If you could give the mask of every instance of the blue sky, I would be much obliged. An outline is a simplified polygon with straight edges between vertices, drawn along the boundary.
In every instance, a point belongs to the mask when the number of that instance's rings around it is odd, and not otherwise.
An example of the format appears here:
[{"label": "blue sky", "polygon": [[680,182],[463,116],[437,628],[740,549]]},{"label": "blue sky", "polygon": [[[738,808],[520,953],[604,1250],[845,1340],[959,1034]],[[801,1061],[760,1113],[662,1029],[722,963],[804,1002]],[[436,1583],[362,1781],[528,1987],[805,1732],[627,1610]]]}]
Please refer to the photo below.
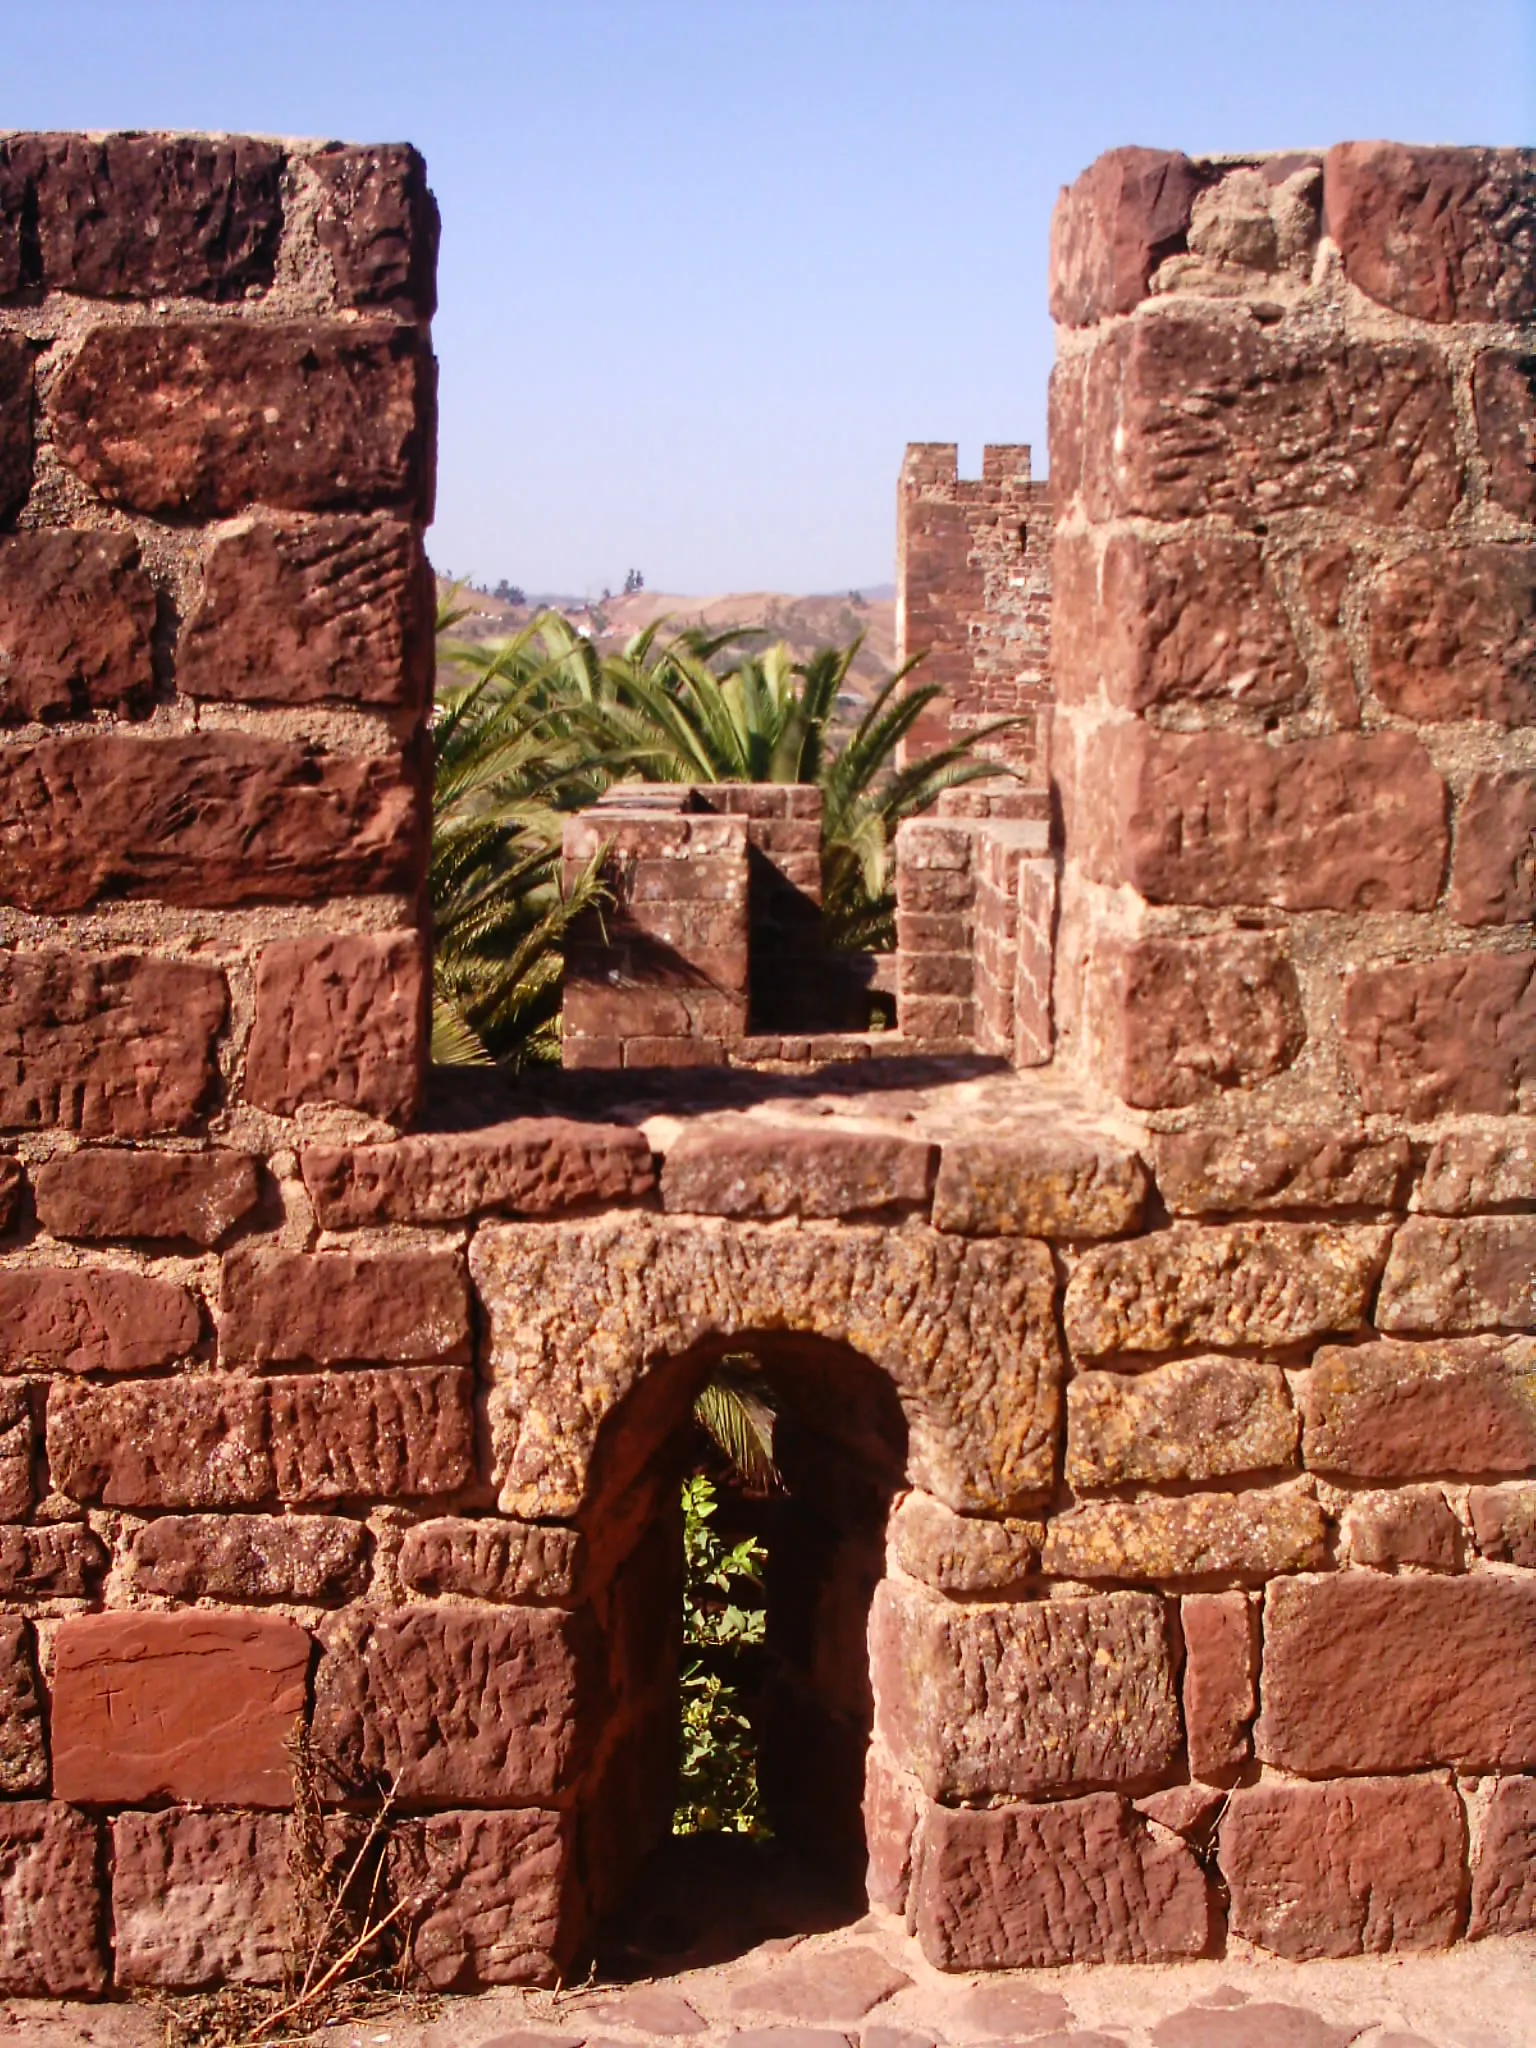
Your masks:
[{"label": "blue sky", "polygon": [[1044,389],[1053,346],[1045,306],[1046,235],[1055,192],[1106,146],[1134,141],[1201,152],[1321,145],[1347,137],[1536,144],[1536,0],[994,0],[297,0],[0,0],[0,126],[184,127],[414,142],[424,150],[445,221],[436,340],[442,366],[439,512],[431,549],[440,565],[537,589],[594,593],[635,565],[660,590],[836,589],[890,578],[895,478],[908,439],[955,439],[972,471],[984,440],[1030,440],[1045,468]]}]

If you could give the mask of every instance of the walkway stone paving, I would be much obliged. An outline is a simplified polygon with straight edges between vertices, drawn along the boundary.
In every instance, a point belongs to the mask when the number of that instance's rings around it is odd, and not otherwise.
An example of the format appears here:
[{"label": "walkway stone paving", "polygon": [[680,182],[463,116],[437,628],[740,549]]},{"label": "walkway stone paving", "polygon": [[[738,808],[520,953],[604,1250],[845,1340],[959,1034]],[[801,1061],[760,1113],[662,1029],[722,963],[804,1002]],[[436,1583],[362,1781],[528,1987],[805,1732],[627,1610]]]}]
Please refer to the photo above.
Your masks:
[{"label": "walkway stone paving", "polygon": [[[314,2038],[337,2048],[994,2048],[1017,2042],[1031,2048],[1536,2048],[1536,1938],[1490,1940],[1439,1953],[1290,1964],[1251,1953],[1174,1966],[1102,1966],[984,1976],[942,1976],[925,1963],[897,1926],[872,1918],[831,1934],[768,1941],[731,1962],[639,1984],[579,1986],[560,1993],[501,1992],[445,2001],[431,2020],[381,2018],[327,2030]],[[162,2024],[146,2007],[65,2005],[14,2000],[0,2004],[0,2048],[161,2048]]]}]

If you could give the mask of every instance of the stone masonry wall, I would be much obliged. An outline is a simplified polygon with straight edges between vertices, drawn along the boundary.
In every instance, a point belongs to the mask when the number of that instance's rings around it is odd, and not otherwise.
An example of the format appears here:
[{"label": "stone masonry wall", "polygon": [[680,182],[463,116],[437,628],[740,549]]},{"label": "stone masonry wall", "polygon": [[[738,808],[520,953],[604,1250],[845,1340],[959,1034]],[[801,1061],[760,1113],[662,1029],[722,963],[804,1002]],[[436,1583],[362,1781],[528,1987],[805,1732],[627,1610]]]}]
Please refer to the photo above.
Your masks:
[{"label": "stone masonry wall", "polygon": [[1049,486],[1031,481],[1028,446],[987,446],[980,481],[959,479],[956,444],[918,443],[907,447],[897,495],[896,637],[898,663],[922,653],[918,682],[939,684],[944,693],[917,722],[904,747],[908,760],[932,753],[1000,718],[1019,718],[1019,726],[984,743],[983,750],[1022,774],[1031,787],[1044,788],[1050,717],[1050,572],[1052,504]]},{"label": "stone masonry wall", "polygon": [[[1529,1095],[1531,921],[1517,821],[1530,792],[1527,531],[1535,181],[1523,156],[1364,149],[1259,166],[1116,153],[1072,188],[1057,225],[1064,614],[1070,646],[1060,951],[1049,973],[1057,859],[1029,819],[956,814],[916,823],[901,901],[918,959],[965,961],[971,1035],[1013,1032],[1041,1072],[932,1059],[794,1072],[560,1075],[513,1098],[427,1091],[421,726],[426,691],[432,207],[412,153],[166,137],[0,141],[0,773],[14,778],[0,843],[0,1993],[61,1996],[280,1980],[291,1923],[292,1731],[307,1725],[338,1854],[391,1787],[385,1874],[416,1982],[462,1988],[567,1975],[670,1821],[678,1618],[676,1480],[692,1390],[722,1352],[756,1348],[803,1400],[828,1490],[883,1502],[874,1555],[856,1528],[801,1604],[827,1810],[863,1796],[870,1893],[943,1969],[1182,1958],[1240,1939],[1294,1959],[1437,1946],[1536,1925],[1536,1124]],[[740,881],[756,817],[675,812],[655,824],[664,904],[687,904],[685,821]],[[1286,700],[1251,715],[1245,676],[1283,670],[1280,617],[1298,649]],[[1297,606],[1335,547],[1333,625]],[[1102,745],[1111,821],[1103,831],[1079,764]],[[1230,567],[1248,596],[1200,621]],[[1235,676],[1222,648],[1246,632],[1263,643]],[[1137,1075],[1191,1077],[1148,1106]]]}]

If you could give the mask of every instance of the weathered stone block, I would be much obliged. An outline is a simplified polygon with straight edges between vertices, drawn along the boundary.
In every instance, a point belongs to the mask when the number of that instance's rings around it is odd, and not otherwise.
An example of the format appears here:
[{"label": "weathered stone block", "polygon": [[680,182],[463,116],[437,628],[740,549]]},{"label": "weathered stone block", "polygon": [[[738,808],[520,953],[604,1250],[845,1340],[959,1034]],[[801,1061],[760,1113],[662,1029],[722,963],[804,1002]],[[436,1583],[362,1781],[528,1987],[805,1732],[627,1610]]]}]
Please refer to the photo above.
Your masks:
[{"label": "weathered stone block", "polygon": [[1409,1218],[1395,1233],[1376,1310],[1376,1322],[1383,1331],[1442,1334],[1496,1330],[1536,1330],[1536,1216],[1501,1216],[1446,1219],[1418,1216]]},{"label": "weathered stone block", "polygon": [[690,1124],[666,1151],[661,1177],[661,1203],[668,1212],[767,1218],[787,1216],[830,1218],[928,1207],[936,1165],[936,1147],[922,1140],[885,1133],[765,1123],[742,1115]]},{"label": "weathered stone block", "polygon": [[1221,1867],[1230,1887],[1232,1932],[1292,1960],[1444,1947],[1460,1933],[1465,1911],[1465,1823],[1456,1789],[1446,1778],[1393,1778],[1315,1785],[1263,1784],[1235,1789],[1219,1829]]},{"label": "weathered stone block", "polygon": [[878,1909],[904,1915],[913,1871],[915,1841],[925,1800],[915,1780],[897,1768],[879,1742],[871,1743],[866,1758],[863,1815],[868,1854],[867,1887],[870,1904]]},{"label": "weathered stone block", "polygon": [[394,1121],[407,1122],[419,1106],[428,1054],[430,987],[425,942],[416,931],[281,941],[263,948],[256,970],[256,1011],[246,1062],[244,1093],[251,1103],[279,1114],[292,1114],[305,1103],[340,1103]]},{"label": "weathered stone block", "polygon": [[1124,1243],[1093,1248],[1080,1259],[1065,1291],[1064,1322],[1069,1345],[1080,1356],[1103,1357],[1120,1352],[1150,1354],[1191,1347],[1278,1348],[1327,1334],[1362,1329],[1376,1280],[1385,1262],[1391,1233],[1386,1227],[1254,1222],[1207,1228],[1181,1225]]},{"label": "weathered stone block", "polygon": [[1122,942],[1104,940],[1089,967],[1088,1024],[1095,1060],[1109,1086],[1127,1103],[1141,1108],[1180,1107],[1206,1100],[1231,1087],[1250,1087],[1290,1067],[1305,1041],[1306,1031],[1296,973],[1279,942],[1267,935],[1236,933],[1200,938],[1149,936]]},{"label": "weathered stone block", "polygon": [[209,1248],[256,1206],[260,1196],[259,1160],[250,1155],[232,1152],[157,1152],[122,1149],[85,1149],[50,1161],[35,1169],[33,1181],[38,1219],[55,1236],[90,1240],[122,1238],[185,1240]]},{"label": "weathered stone block", "polygon": [[135,1588],[174,1600],[329,1602],[356,1596],[363,1589],[369,1549],[367,1527],[339,1516],[193,1514],[158,1517],[133,1531],[126,1550]]},{"label": "weathered stone block", "polygon": [[1199,166],[1181,154],[1128,145],[1105,152],[1058,196],[1051,223],[1049,300],[1052,319],[1071,326],[1086,326],[1112,315],[1130,312],[1146,295],[1152,274],[1165,257],[1184,249],[1194,200],[1207,179]]},{"label": "weathered stone block", "polygon": [[456,1253],[314,1254],[240,1249],[225,1258],[221,1272],[219,1332],[221,1358],[237,1365],[309,1364],[330,1365],[355,1362],[460,1363],[468,1361],[472,1347],[468,1284],[461,1257]]},{"label": "weathered stone block", "polygon": [[1315,1499],[1295,1486],[1265,1490],[1084,1503],[1048,1521],[1040,1560],[1044,1573],[1069,1579],[1165,1582],[1212,1577],[1258,1581],[1277,1573],[1320,1567],[1326,1560],[1327,1519]]},{"label": "weathered stone block", "polygon": [[1433,1474],[1521,1473],[1536,1463],[1536,1343],[1526,1339],[1471,1338],[1419,1343],[1386,1340],[1347,1348],[1326,1346],[1317,1352],[1299,1396],[1304,1428],[1304,1461],[1312,1469],[1367,1479],[1399,1480]]},{"label": "weathered stone block", "polygon": [[1536,314],[1536,273],[1529,258],[1536,227],[1536,171],[1526,151],[1411,147],[1379,141],[1338,145],[1324,159],[1324,203],[1327,231],[1338,245],[1349,281],[1392,310],[1425,321],[1517,322]]},{"label": "weathered stone block", "polygon": [[1363,1493],[1352,1496],[1342,1516],[1341,1531],[1348,1554],[1354,1564],[1385,1570],[1407,1565],[1448,1572],[1459,1568],[1461,1548],[1460,1526],[1438,1487],[1415,1487]]},{"label": "weathered stone block", "polygon": [[1304,695],[1308,678],[1289,620],[1264,566],[1260,541],[1244,535],[1197,534],[1153,544],[1136,533],[1115,532],[1096,565],[1088,536],[1063,536],[1056,541],[1053,566],[1052,671],[1063,703],[1094,702],[1101,694],[1109,704],[1134,711],[1181,703],[1229,703],[1250,711],[1282,708]]},{"label": "weathered stone block", "polygon": [[[1125,323],[1101,337],[1087,366],[1083,493],[1092,518],[1138,516],[1168,521],[1222,513],[1241,525],[1295,509],[1333,510],[1384,524],[1444,528],[1461,499],[1463,487],[1448,366],[1438,349],[1426,342],[1353,339],[1331,333],[1307,344],[1238,313],[1171,305],[1162,316]],[[1203,402],[1189,406],[1190,389],[1199,389]]]},{"label": "weathered stone block", "polygon": [[100,1538],[83,1523],[53,1523],[0,1526],[0,1597],[26,1601],[60,1598],[82,1598],[94,1593],[107,1568],[109,1553]]},{"label": "weathered stone block", "polygon": [[407,1136],[384,1146],[309,1147],[300,1155],[303,1175],[321,1225],[330,1230],[387,1222],[434,1223],[454,1221],[485,1213],[544,1215],[582,1206],[604,1206],[640,1200],[654,1189],[655,1172],[649,1143],[642,1131],[626,1126],[543,1116],[514,1119],[482,1129]]},{"label": "weathered stone block", "polygon": [[200,1336],[200,1320],[194,1299],[185,1288],[134,1271],[97,1267],[27,1267],[0,1271],[0,1370],[12,1372],[139,1372],[172,1362],[194,1348]]},{"label": "weathered stone block", "polygon": [[355,1499],[428,1497],[455,1493],[469,1482],[475,1471],[474,1375],[451,1368],[310,1374],[268,1381],[274,1490],[286,1503],[309,1504]]},{"label": "weathered stone block", "polygon": [[916,1777],[931,1798],[948,1801],[1033,1796],[1145,1781],[1164,1771],[1179,1748],[1180,1734],[1163,1602],[1151,1596],[1131,1593],[1046,1601],[959,1605],[900,1581],[885,1580],[877,1589],[869,1623],[876,1730],[896,1763]]},{"label": "weathered stone block", "polygon": [[930,1963],[947,1970],[1050,1967],[1076,1962],[1172,1961],[1205,1953],[1213,1919],[1207,1883],[1193,1850],[1170,1835],[1155,1835],[1125,1799],[1101,1793],[1039,1806],[1006,1806],[980,1811],[929,1808],[910,1912],[922,1951]]},{"label": "weathered stone block", "polygon": [[12,821],[0,853],[0,900],[33,910],[63,912],[123,898],[227,909],[261,901],[295,901],[415,887],[422,861],[423,830],[417,781],[403,757],[318,755],[307,747],[230,731],[158,738],[92,733],[9,748],[0,754],[0,809]]},{"label": "weathered stone block", "polygon": [[1439,895],[1448,849],[1447,790],[1419,741],[1402,733],[1339,734],[1278,745],[1231,732],[1169,733],[1141,724],[1105,727],[1076,768],[1081,788],[1068,825],[1094,878],[1134,886],[1149,902],[1338,911],[1428,910]]},{"label": "weathered stone block", "polygon": [[1016,1587],[1034,1571],[1044,1531],[1041,1523],[1011,1518],[996,1520],[960,1515],[926,1493],[912,1491],[900,1501],[887,1527],[891,1556],[902,1571],[944,1593],[959,1596],[998,1594]]},{"label": "weathered stone block", "polygon": [[1469,1505],[1475,1539],[1480,1554],[1494,1561],[1536,1570],[1536,1484],[1470,1488]]},{"label": "weathered stone block", "polygon": [[1272,1363],[1208,1356],[1176,1361],[1134,1376],[1112,1371],[1081,1371],[1067,1387],[1068,1428],[1065,1478],[1077,1490],[1150,1482],[1191,1481],[1291,1467],[1296,1463],[1299,1427],[1283,1373]]},{"label": "weathered stone block", "polygon": [[1251,1754],[1250,1726],[1257,1710],[1259,1649],[1256,1607],[1243,1592],[1186,1595],[1179,1605],[1185,1654],[1182,1676],[1182,1696],[1190,1772],[1195,1779],[1225,1781],[1248,1761]]},{"label": "weathered stone block", "polygon": [[47,1453],[54,1486],[75,1500],[129,1508],[216,1507],[253,1503],[271,1496],[273,1481],[267,1442],[267,1388],[264,1383],[222,1375],[202,1375],[104,1385],[55,1381],[49,1390],[46,1430]]},{"label": "weathered stone block", "polygon": [[572,1887],[571,1821],[565,1814],[535,1808],[503,1813],[447,1813],[405,1823],[395,1831],[390,1852],[391,1889],[397,1897],[420,1896],[425,1904],[412,1921],[409,1955],[412,1975],[440,1990],[504,1984],[558,1985],[578,1930]]},{"label": "weathered stone block", "polygon": [[1481,453],[1487,465],[1489,495],[1495,505],[1528,522],[1536,513],[1536,354],[1491,349],[1480,353],[1473,368],[1474,409]]},{"label": "weathered stone block", "polygon": [[192,1128],[206,1104],[215,1079],[214,1040],[227,1012],[227,988],[221,971],[199,964],[123,954],[95,956],[52,951],[0,955],[0,1126],[11,1129],[65,1128],[88,1138],[138,1138]]},{"label": "weathered stone block", "polygon": [[442,1518],[417,1524],[406,1531],[398,1558],[402,1582],[415,1592],[513,1604],[570,1601],[576,1591],[584,1550],[584,1539],[577,1530],[493,1518],[471,1519]]},{"label": "weathered stone block", "polygon": [[33,349],[31,343],[20,335],[0,334],[0,520],[9,519],[24,503],[31,489],[33,468]]},{"label": "weathered stone block", "polygon": [[274,1616],[197,1613],[108,1613],[77,1617],[60,1623],[54,1639],[51,1732],[55,1793],[66,1799],[115,1805],[167,1799],[279,1808],[293,1802],[291,1763],[285,1744],[305,1706],[311,1638],[293,1622]]},{"label": "weathered stone block", "polygon": [[315,1688],[314,1744],[341,1787],[386,1771],[400,1798],[410,1802],[539,1803],[568,1789],[581,1763],[588,1731],[577,1722],[583,1680],[577,1620],[557,1609],[420,1606],[375,1615],[353,1610],[326,1626]]},{"label": "weathered stone block", "polygon": [[306,321],[276,324],[170,322],[93,328],[54,386],[50,398],[55,448],[63,465],[109,502],[150,514],[229,515],[256,504],[297,511],[397,506],[430,517],[435,365],[414,328],[391,324]]},{"label": "weathered stone block", "polygon": [[410,524],[384,515],[253,521],[216,537],[205,561],[202,594],[181,632],[175,665],[178,690],[195,698],[292,704],[330,700],[386,706],[419,706],[431,684],[434,587],[416,532]]},{"label": "weathered stone block", "polygon": [[426,167],[419,153],[407,144],[370,147],[333,147],[308,159],[308,167],[319,180],[322,196],[316,220],[316,238],[331,261],[338,303],[349,306],[386,308],[430,319],[436,304],[435,276],[439,231],[437,207],[426,182]]},{"label": "weathered stone block", "polygon": [[0,1522],[16,1521],[30,1510],[34,1497],[34,1427],[27,1390],[23,1385],[0,1386]]},{"label": "weathered stone block", "polygon": [[1401,1136],[1371,1137],[1360,1128],[1260,1124],[1159,1134],[1155,1141],[1156,1182],[1169,1209],[1178,1215],[1240,1214],[1249,1211],[1325,1208],[1393,1208],[1401,1205],[1412,1156],[1407,1140]]},{"label": "weathered stone block", "polygon": [[288,1821],[279,1815],[206,1812],[173,1808],[159,1813],[121,1813],[113,1823],[112,1904],[116,1982],[125,1987],[194,1990],[225,1983],[281,1984],[298,1904],[289,1866]]},{"label": "weathered stone block", "polygon": [[98,1997],[108,1983],[103,1938],[103,1901],[98,1875],[100,1853],[98,1824],[64,1804],[38,1800],[0,1803],[0,1992],[20,1997]]},{"label": "weathered stone block", "polygon": [[1276,1580],[1267,1590],[1264,1625],[1263,1708],[1254,1733],[1259,1759],[1304,1776],[1411,1771],[1443,1764],[1478,1771],[1529,1769],[1536,1760],[1536,1695],[1529,1683],[1531,1648],[1536,1638],[1536,1580],[1501,1575],[1395,1578],[1370,1572],[1350,1572],[1330,1577]]},{"label": "weathered stone block", "polygon": [[1536,1779],[1521,1777],[1503,1780],[1495,1786],[1483,1817],[1473,1868],[1471,1914],[1468,1933],[1474,1938],[1495,1934],[1526,1933],[1536,1926]]},{"label": "weathered stone block", "polygon": [[1370,673],[1375,696],[1391,711],[1426,723],[1474,719],[1512,727],[1532,722],[1536,712],[1536,547],[1491,543],[1451,549],[1441,547],[1397,558],[1376,575],[1369,597]]},{"label": "weathered stone block", "polygon": [[73,134],[46,137],[36,178],[36,229],[43,280],[49,288],[93,298],[139,300],[173,297],[235,300],[271,283],[282,220],[282,147],[249,137],[117,134],[98,139]]},{"label": "weathered stone block", "polygon": [[0,1154],[0,1235],[13,1229],[20,1215],[26,1188],[26,1176],[20,1161]]},{"label": "weathered stone block", "polygon": [[43,1715],[28,1624],[12,1615],[0,1617],[0,1791],[7,1795],[48,1789],[48,1761],[44,1746]]},{"label": "weathered stone block", "polygon": [[934,1192],[933,1220],[936,1228],[967,1234],[1083,1239],[1118,1236],[1140,1227],[1149,1183],[1144,1165],[1135,1154],[1109,1140],[1095,1142],[1063,1137],[1048,1131],[1021,1131],[996,1137],[945,1140]]},{"label": "weathered stone block", "polygon": [[150,639],[155,620],[156,592],[140,567],[137,540],[125,533],[55,529],[21,533],[0,540],[0,721],[43,719],[132,704],[153,686]]},{"label": "weathered stone block", "polygon": [[889,1375],[907,1420],[907,1477],[960,1512],[1014,1513],[1047,1495],[1053,1484],[1060,1370],[1050,1253],[1032,1240],[961,1240],[910,1222],[899,1230],[854,1225],[783,1227],[725,1222],[706,1232],[680,1220],[632,1215],[544,1225],[491,1224],[476,1232],[470,1267],[492,1324],[491,1413],[496,1478],[502,1511],[532,1519],[574,1516],[584,1500],[599,1425],[660,1359],[681,1354],[704,1338],[772,1329],[846,1343]]},{"label": "weathered stone block", "polygon": [[1515,770],[1507,773],[1483,772],[1474,775],[1459,808],[1455,856],[1448,908],[1455,921],[1470,926],[1528,923],[1536,919],[1536,773]]},{"label": "weathered stone block", "polygon": [[1473,953],[1359,969],[1346,976],[1341,1020],[1343,1049],[1367,1113],[1403,1114],[1420,1121],[1457,1113],[1509,1114],[1519,1109],[1536,1076],[1536,964],[1528,954]]}]

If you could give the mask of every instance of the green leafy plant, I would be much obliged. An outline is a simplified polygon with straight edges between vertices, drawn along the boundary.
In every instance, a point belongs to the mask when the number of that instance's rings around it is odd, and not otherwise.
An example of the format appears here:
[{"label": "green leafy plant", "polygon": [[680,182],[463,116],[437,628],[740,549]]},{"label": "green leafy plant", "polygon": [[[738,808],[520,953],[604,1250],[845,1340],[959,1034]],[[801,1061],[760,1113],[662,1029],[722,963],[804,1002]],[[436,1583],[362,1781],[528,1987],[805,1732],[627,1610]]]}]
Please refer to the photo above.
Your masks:
[{"label": "green leafy plant", "polygon": [[685,1480],[682,1491],[684,1535],[684,1660],[680,1675],[680,1785],[672,1832],[679,1834],[726,1832],[760,1837],[770,1833],[762,1817],[756,1769],[756,1744],[733,1668],[742,1649],[763,1643],[767,1611],[753,1596],[762,1594],[767,1554],[762,1543],[752,1535],[728,1545],[711,1524],[718,1507],[713,1481],[701,1475]]}]

